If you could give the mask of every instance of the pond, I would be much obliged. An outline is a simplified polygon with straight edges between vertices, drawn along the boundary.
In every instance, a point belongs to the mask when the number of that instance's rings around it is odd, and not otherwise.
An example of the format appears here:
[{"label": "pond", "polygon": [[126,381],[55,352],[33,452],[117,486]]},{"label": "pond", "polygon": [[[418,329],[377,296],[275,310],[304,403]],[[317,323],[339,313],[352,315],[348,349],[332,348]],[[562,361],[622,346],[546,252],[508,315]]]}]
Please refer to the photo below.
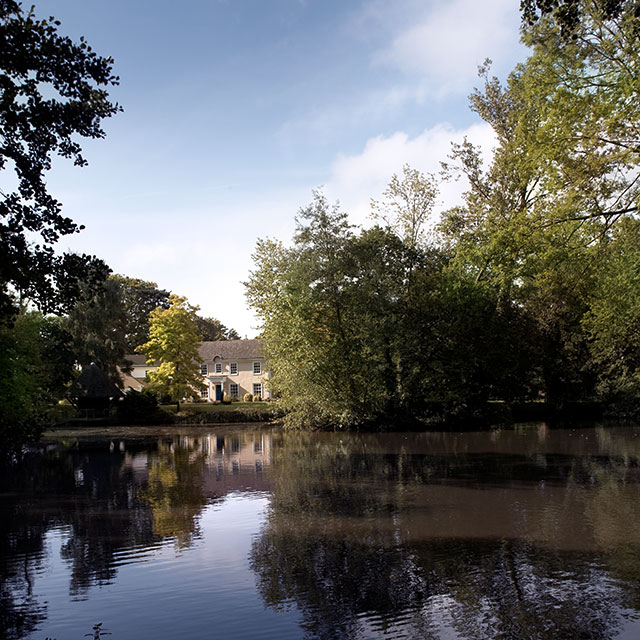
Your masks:
[{"label": "pond", "polygon": [[542,423],[486,432],[397,434],[284,433],[268,429],[211,427],[207,429],[115,431],[108,438],[75,432],[49,439],[28,454],[24,464],[3,476],[0,492],[0,637],[69,640],[83,638],[99,622],[112,640],[176,638],[436,638],[440,639],[639,638],[640,630],[640,429],[626,425],[555,430]]}]

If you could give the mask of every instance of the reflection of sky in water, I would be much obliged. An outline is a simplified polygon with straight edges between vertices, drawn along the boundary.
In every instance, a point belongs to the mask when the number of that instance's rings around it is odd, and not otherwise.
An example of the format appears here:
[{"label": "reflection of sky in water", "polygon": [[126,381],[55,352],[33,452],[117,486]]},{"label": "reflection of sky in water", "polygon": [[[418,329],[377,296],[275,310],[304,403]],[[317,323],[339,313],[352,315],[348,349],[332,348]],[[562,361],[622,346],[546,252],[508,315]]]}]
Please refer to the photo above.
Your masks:
[{"label": "reflection of sky in water", "polygon": [[299,638],[298,616],[294,610],[286,614],[265,611],[263,602],[255,590],[255,576],[249,567],[248,556],[252,540],[262,523],[268,499],[264,494],[236,494],[227,495],[222,502],[206,506],[199,519],[202,535],[190,548],[179,548],[169,540],[153,548],[133,549],[116,555],[117,577],[111,584],[95,585],[85,593],[69,599],[70,561],[61,559],[60,550],[69,536],[68,528],[52,529],[46,536],[47,558],[46,568],[36,576],[35,594],[48,602],[48,621],[31,637],[41,639],[46,635],[60,639],[80,637],[96,623],[102,621],[104,629],[112,633],[112,638],[159,638],[234,637],[256,638],[260,637]]}]

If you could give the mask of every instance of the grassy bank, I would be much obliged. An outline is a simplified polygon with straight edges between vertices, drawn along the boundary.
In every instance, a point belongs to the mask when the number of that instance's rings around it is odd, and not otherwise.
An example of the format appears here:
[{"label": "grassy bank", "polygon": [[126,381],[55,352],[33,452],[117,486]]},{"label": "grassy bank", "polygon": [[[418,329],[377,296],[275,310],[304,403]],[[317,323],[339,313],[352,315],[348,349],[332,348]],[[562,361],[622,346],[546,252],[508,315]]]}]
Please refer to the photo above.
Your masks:
[{"label": "grassy bank", "polygon": [[266,402],[239,402],[227,404],[199,403],[180,403],[180,410],[174,405],[161,405],[161,410],[172,413],[175,424],[186,425],[230,423],[255,422],[269,422],[275,419],[280,415],[274,403]]}]

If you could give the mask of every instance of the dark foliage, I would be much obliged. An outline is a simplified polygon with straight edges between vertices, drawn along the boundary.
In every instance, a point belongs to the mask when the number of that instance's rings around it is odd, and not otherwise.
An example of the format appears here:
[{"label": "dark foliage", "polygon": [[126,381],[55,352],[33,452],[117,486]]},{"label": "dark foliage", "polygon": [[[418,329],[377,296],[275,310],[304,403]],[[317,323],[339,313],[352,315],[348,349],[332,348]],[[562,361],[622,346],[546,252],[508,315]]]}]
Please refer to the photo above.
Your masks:
[{"label": "dark foliage", "polygon": [[78,166],[86,165],[77,137],[104,138],[101,121],[120,110],[119,105],[109,102],[106,87],[118,84],[118,78],[112,74],[112,58],[97,56],[82,38],[78,44],[57,32],[59,22],[52,18],[38,20],[31,10],[25,13],[20,4],[10,0],[0,0],[0,171],[13,171],[17,183],[14,191],[3,193],[0,202],[0,315],[7,317],[13,305],[9,287],[34,301],[47,313],[65,310],[78,294],[79,277],[91,284],[105,279],[109,268],[99,259],[85,255],[55,255],[54,246],[61,236],[78,232],[82,227],[63,215],[61,203],[49,194],[44,175],[52,167],[52,156],[56,154],[71,160]]},{"label": "dark foliage", "polygon": [[[575,33],[577,28],[584,16],[584,2],[580,0],[521,0],[521,10],[523,23],[530,27],[534,25],[544,16],[552,15],[559,25],[563,37],[569,39],[575,38]],[[600,0],[597,4],[603,19],[610,20],[619,18],[628,6],[636,18],[640,18],[640,2],[634,0],[630,2],[626,0]]]}]

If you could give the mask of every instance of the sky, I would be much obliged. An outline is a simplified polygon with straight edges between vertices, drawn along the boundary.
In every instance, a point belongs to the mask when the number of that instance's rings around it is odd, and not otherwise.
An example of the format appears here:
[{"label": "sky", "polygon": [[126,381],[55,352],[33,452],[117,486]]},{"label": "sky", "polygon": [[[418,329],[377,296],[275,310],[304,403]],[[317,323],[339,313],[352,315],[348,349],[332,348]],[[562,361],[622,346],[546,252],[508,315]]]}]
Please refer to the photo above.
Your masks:
[{"label": "sky", "polygon": [[[89,166],[80,169],[64,159],[56,160],[46,179],[50,190],[64,205],[63,213],[87,228],[79,234],[62,238],[59,249],[95,254],[107,262],[116,273],[152,281],[200,306],[200,315],[214,317],[251,339],[259,332],[259,324],[245,303],[243,282],[248,276],[257,239],[269,237],[289,241],[295,229],[295,214],[312,200],[312,190],[320,188],[331,202],[337,201],[355,224],[367,224],[371,198],[379,198],[391,178],[406,163],[422,171],[437,173],[453,142],[467,138],[490,152],[494,140],[490,130],[468,107],[468,95],[479,82],[476,69],[487,57],[493,60],[492,72],[504,79],[527,52],[519,41],[519,0],[190,0],[178,3],[159,0],[34,0],[38,17],[53,15],[62,22],[59,31],[77,41],[82,35],[99,55],[112,56],[120,84],[109,93],[124,111],[104,122],[106,138],[81,143]],[[455,205],[464,186],[456,183],[442,185],[438,210]]]}]

